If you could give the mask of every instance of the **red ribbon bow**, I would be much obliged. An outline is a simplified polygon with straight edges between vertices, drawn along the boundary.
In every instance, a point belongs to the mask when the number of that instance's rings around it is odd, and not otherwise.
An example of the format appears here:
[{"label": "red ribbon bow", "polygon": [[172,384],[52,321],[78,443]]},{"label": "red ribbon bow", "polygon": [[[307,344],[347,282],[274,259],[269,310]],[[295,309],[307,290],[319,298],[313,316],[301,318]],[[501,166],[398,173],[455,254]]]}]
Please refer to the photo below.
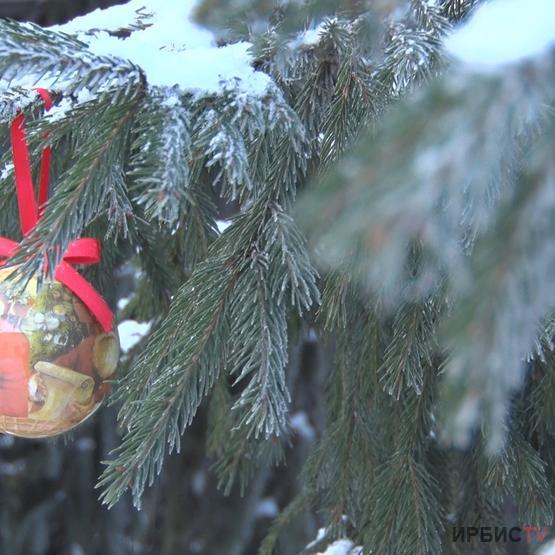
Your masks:
[{"label": "red ribbon bow", "polygon": [[[12,123],[11,135],[17,196],[21,229],[25,237],[36,225],[41,215],[48,196],[51,149],[47,147],[43,150],[41,163],[38,205],[35,199],[29,150],[25,134],[24,117],[20,112]],[[90,283],[71,266],[78,264],[98,264],[101,257],[101,247],[99,241],[93,238],[83,238],[72,242],[54,272],[55,279],[63,284],[75,294],[87,307],[105,331],[110,331],[113,326],[113,314],[106,302]],[[5,259],[15,254],[19,247],[18,243],[0,236],[0,258]],[[47,111],[52,107],[52,100],[47,90],[38,88],[37,93],[42,97]]]}]

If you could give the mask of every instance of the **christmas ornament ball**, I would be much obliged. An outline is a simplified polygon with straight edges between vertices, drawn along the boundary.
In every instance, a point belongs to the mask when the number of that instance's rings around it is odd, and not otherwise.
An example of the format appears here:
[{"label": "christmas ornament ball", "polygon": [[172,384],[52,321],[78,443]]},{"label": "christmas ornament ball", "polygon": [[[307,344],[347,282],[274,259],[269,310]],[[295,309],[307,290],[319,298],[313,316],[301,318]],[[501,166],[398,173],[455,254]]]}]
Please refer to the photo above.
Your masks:
[{"label": "christmas ornament ball", "polygon": [[0,269],[0,432],[28,438],[48,437],[68,431],[93,414],[108,393],[119,360],[119,342],[115,332],[104,332],[81,300],[62,284],[56,281],[45,283],[38,290],[36,278],[30,280],[23,292],[16,290],[12,281],[5,281],[14,268]]}]

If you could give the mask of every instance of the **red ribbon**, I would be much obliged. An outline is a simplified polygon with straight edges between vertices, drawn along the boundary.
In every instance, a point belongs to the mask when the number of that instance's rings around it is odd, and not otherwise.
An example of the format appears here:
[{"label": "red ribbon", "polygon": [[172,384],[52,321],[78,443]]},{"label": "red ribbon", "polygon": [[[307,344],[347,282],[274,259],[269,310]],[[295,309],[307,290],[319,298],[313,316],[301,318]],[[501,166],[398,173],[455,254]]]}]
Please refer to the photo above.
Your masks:
[{"label": "red ribbon", "polygon": [[[11,132],[15,177],[21,229],[24,236],[31,232],[39,220],[48,197],[51,149],[47,147],[43,150],[41,164],[38,203],[35,198],[29,150],[25,133],[24,116],[20,112],[12,123]],[[69,289],[85,304],[104,330],[109,332],[113,327],[113,314],[106,302],[90,283],[72,267],[77,264],[89,265],[99,263],[101,256],[101,246],[97,239],[83,238],[72,242],[54,272],[55,279],[63,284]],[[19,247],[18,243],[0,236],[0,259],[5,259],[15,254]],[[52,100],[47,90],[38,88],[37,92],[42,98],[48,111],[52,105]]]}]

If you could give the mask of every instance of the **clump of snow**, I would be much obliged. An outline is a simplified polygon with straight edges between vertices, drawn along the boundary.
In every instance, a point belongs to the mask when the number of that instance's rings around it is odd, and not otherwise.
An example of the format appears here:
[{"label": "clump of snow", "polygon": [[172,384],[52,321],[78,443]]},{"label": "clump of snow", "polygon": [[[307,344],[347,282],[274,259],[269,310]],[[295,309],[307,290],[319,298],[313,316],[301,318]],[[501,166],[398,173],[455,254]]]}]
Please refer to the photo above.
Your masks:
[{"label": "clump of snow", "polygon": [[[36,76],[18,76],[17,79],[6,79],[0,78],[0,94],[7,97],[0,99],[4,105],[6,102],[8,106],[3,106],[3,111],[1,115],[5,117],[4,109],[8,109],[12,117],[15,116],[16,112],[23,109],[36,99],[37,93],[32,88],[40,85],[34,84],[41,79]],[[15,87],[23,89],[17,92],[17,96],[12,94],[10,89]],[[54,79],[48,79],[47,82],[52,83]]]},{"label": "clump of snow", "polygon": [[300,46],[310,47],[318,44],[321,38],[323,29],[321,25],[317,27],[312,29],[308,29],[300,33],[290,44],[291,48],[296,48]]},{"label": "clump of snow", "polygon": [[[313,28],[307,29],[299,33],[294,39],[289,42],[288,46],[294,50],[300,47],[310,48],[316,46],[320,41],[325,30],[326,30],[326,26],[324,22],[320,22],[317,26]],[[328,23],[332,20],[328,19],[327,18],[326,23]]]},{"label": "clump of snow", "polygon": [[[98,8],[83,16],[79,16],[64,24],[51,26],[50,29],[67,33],[74,34],[84,33],[93,30],[103,30],[113,32],[128,28],[131,24],[138,24],[144,18],[147,22],[151,18],[150,14],[141,15],[142,2],[138,2],[132,1],[126,4],[113,6],[110,10],[107,18],[106,9]],[[130,11],[135,11],[131,18]]]},{"label": "clump of snow", "polygon": [[466,24],[454,31],[446,40],[445,46],[448,52],[458,59],[479,69],[491,70],[503,65],[512,63],[538,55],[547,49],[555,46],[555,0],[493,0],[480,6]]},{"label": "clump of snow", "polygon": [[[95,11],[74,20],[64,25],[52,27],[52,30],[75,34],[84,42],[88,44],[91,51],[99,56],[113,56],[126,59],[137,65],[144,71],[150,85],[166,87],[178,86],[181,90],[198,94],[218,94],[230,82],[249,94],[260,96],[266,93],[271,81],[269,76],[252,68],[252,57],[249,51],[251,44],[245,41],[218,47],[214,34],[191,21],[198,0],[132,0],[126,4]],[[124,28],[133,30],[128,37],[114,36],[114,32]],[[141,27],[133,29],[137,22],[141,22]]]},{"label": "clump of snow", "polygon": [[309,550],[315,547],[318,543],[324,539],[327,533],[327,529],[323,527],[318,529],[316,538],[308,544],[305,546],[305,550]]},{"label": "clump of snow", "polygon": [[206,473],[204,469],[198,469],[193,475],[191,482],[191,488],[195,496],[200,497],[205,493],[207,482],[207,478]]},{"label": "clump of snow", "polygon": [[231,220],[216,220],[216,224],[219,232],[222,233],[232,224]]},{"label": "clump of snow", "polygon": [[174,93],[169,95],[162,101],[161,105],[169,109],[175,108],[175,107],[180,105],[180,100],[178,95]]},{"label": "clump of snow", "polygon": [[361,553],[363,549],[354,546],[352,541],[347,539],[341,539],[334,542],[327,547],[325,551],[317,553],[317,555],[357,555]]},{"label": "clump of snow", "polygon": [[77,94],[77,103],[81,104],[90,101],[94,100],[96,97],[88,88],[84,87],[82,88],[81,88]]},{"label": "clump of snow", "polygon": [[139,24],[145,27],[134,31],[133,35],[138,34],[142,45],[148,48],[153,47],[160,49],[168,48],[173,45],[179,48],[186,47],[212,46],[214,42],[214,36],[210,31],[196,24],[191,20],[199,0],[132,0],[124,4],[117,5],[104,9],[97,9],[90,13],[76,18],[65,24],[52,26],[52,30],[79,35],[83,40],[88,41],[84,34],[92,34],[96,31],[111,33],[130,28]]},{"label": "clump of snow", "polygon": [[255,510],[255,516],[261,518],[274,518],[278,516],[279,512],[279,508],[275,498],[271,497],[266,497],[268,498],[261,499],[257,506]]},{"label": "clump of snow", "polygon": [[469,439],[469,430],[472,430],[479,417],[480,408],[479,405],[479,399],[474,395],[469,395],[464,400],[455,417],[455,435],[453,439],[455,445],[460,446],[467,445]]},{"label": "clump of snow", "polygon": [[302,43],[305,45],[315,45],[320,41],[322,28],[317,28],[315,29],[309,29],[305,31],[302,37]]},{"label": "clump of snow", "polygon": [[551,540],[543,546],[538,550],[537,555],[555,555],[555,540]]},{"label": "clump of snow", "polygon": [[47,112],[46,118],[53,122],[63,119],[68,111],[71,110],[74,104],[72,100],[66,97],[61,99],[56,105],[52,107],[48,113]]},{"label": "clump of snow", "polygon": [[[64,81],[60,80],[58,75],[31,73],[27,74],[20,74],[10,80],[0,79],[0,92],[7,91],[13,88],[26,89],[30,91],[38,87],[44,88],[50,91],[63,91],[66,84]],[[21,94],[19,98],[14,102],[12,107],[15,111],[25,107],[34,99],[31,94]]]},{"label": "clump of snow", "polygon": [[84,86],[77,94],[75,99],[68,97],[64,97],[46,113],[46,118],[53,122],[63,119],[69,111],[77,105],[93,100],[96,97]]},{"label": "clump of snow", "polygon": [[151,326],[151,322],[142,323],[132,320],[125,320],[118,325],[118,332],[120,343],[122,353],[127,353],[134,347],[150,332]]},{"label": "clump of snow", "polygon": [[13,163],[7,163],[0,171],[0,181],[2,181],[6,179],[11,175],[12,175],[14,171],[14,167]]},{"label": "clump of snow", "polygon": [[[333,542],[326,547],[325,551],[320,551],[314,555],[362,555],[362,546],[355,546],[353,542],[347,538],[343,538]],[[310,550],[315,548],[319,543],[324,541],[328,533],[328,528],[320,528],[317,532],[317,537],[305,547],[305,550]],[[342,520],[346,519],[345,515],[343,515]]]},{"label": "clump of snow", "polygon": [[301,411],[294,414],[290,417],[290,425],[291,429],[295,431],[299,436],[308,441],[314,441],[316,437],[316,433],[309,420],[305,412]]},{"label": "clump of snow", "polygon": [[311,326],[308,331],[306,335],[305,340],[307,343],[317,343],[318,341],[318,334],[314,327],[313,329]]}]

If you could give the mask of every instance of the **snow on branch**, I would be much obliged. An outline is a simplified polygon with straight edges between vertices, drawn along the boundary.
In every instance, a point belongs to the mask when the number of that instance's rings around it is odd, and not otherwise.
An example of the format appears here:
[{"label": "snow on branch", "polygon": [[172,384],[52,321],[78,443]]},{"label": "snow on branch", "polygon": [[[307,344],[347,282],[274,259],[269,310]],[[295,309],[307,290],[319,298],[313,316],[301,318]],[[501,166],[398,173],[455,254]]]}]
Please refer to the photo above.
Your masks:
[{"label": "snow on branch", "polygon": [[132,0],[125,4],[97,10],[63,25],[55,26],[52,30],[76,35],[82,41],[87,44],[92,52],[100,56],[112,56],[129,60],[140,67],[144,72],[150,85],[164,87],[178,86],[182,91],[194,93],[198,96],[217,94],[230,83],[247,93],[258,96],[266,93],[272,81],[267,75],[251,68],[250,42],[240,42],[218,47],[214,34],[191,21],[198,0]]},{"label": "snow on branch", "polygon": [[456,30],[446,41],[446,48],[456,58],[478,70],[494,70],[498,67],[538,55],[544,51],[555,46],[555,2],[551,0],[495,0],[484,4],[477,9],[467,24]]}]

